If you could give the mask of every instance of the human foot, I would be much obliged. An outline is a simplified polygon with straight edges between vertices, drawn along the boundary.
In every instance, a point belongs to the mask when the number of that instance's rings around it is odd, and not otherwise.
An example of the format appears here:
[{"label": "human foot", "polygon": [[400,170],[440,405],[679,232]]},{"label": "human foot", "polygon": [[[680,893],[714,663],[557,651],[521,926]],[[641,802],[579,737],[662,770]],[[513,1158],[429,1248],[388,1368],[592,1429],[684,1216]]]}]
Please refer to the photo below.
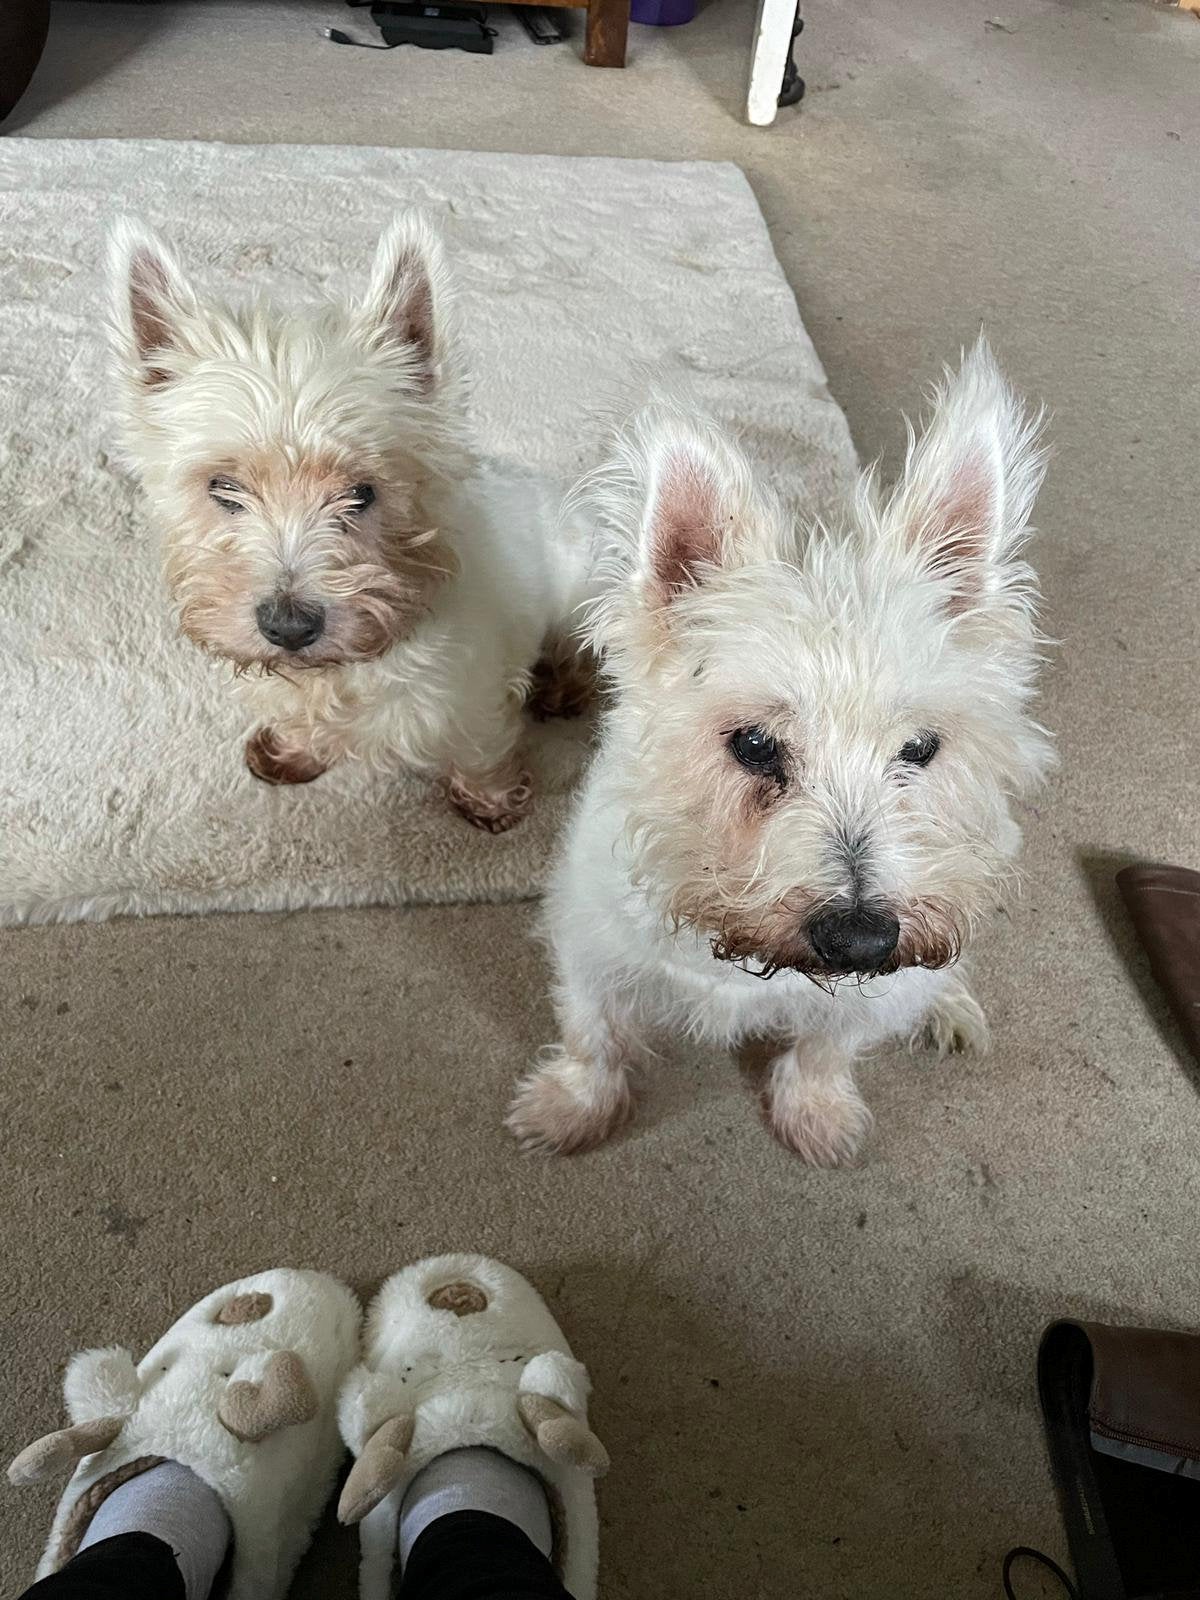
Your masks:
[{"label": "human foot", "polygon": [[185,1562],[176,1558],[191,1600],[201,1600],[206,1570],[232,1540],[228,1600],[281,1600],[335,1477],[341,1454],[335,1415],[336,1392],[357,1355],[361,1311],[348,1288],[322,1273],[278,1269],[237,1281],[213,1292],[180,1318],[139,1363],[121,1347],[83,1352],[70,1360],[64,1386],[71,1426],[37,1440],[12,1461],[8,1475],[15,1484],[36,1483],[75,1467],[58,1507],[38,1577],[58,1571],[79,1552],[125,1532],[145,1532],[175,1547],[169,1530],[193,1522],[198,1530]]},{"label": "human foot", "polygon": [[[386,1600],[398,1551],[411,1550],[417,1536],[438,1516],[467,1509],[509,1518],[547,1555],[575,1600],[590,1600],[595,1595],[597,1540],[593,1479],[608,1469],[607,1453],[587,1423],[588,1377],[541,1298],[524,1277],[498,1262],[476,1255],[449,1255],[418,1262],[387,1280],[367,1313],[363,1364],[348,1377],[338,1404],[343,1437],[357,1459],[339,1500],[339,1520],[361,1524],[361,1600]],[[540,1544],[549,1525],[553,1531],[548,1548]]]}]

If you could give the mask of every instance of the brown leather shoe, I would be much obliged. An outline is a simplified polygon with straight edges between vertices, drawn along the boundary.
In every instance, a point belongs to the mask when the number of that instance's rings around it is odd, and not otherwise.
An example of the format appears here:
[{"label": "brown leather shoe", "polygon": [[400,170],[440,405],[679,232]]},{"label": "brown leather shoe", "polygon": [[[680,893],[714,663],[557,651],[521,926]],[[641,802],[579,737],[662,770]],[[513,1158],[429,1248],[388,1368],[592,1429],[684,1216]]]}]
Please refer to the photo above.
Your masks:
[{"label": "brown leather shoe", "polygon": [[1200,1335],[1060,1320],[1047,1328],[1038,1355],[1038,1384],[1050,1459],[1081,1600],[1200,1600]]},{"label": "brown leather shoe", "polygon": [[1185,868],[1161,865],[1135,865],[1120,870],[1115,879],[1139,938],[1146,951],[1155,978],[1167,996],[1194,1057],[1200,1062],[1200,874]]}]

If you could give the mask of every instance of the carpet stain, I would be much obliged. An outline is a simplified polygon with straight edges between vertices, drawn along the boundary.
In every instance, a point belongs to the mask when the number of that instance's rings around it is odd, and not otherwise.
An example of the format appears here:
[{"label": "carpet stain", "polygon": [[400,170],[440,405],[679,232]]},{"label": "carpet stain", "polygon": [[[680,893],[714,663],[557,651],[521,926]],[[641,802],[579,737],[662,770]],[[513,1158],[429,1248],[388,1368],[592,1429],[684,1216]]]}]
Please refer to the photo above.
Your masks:
[{"label": "carpet stain", "polygon": [[273,262],[275,253],[274,246],[269,243],[255,243],[243,247],[235,259],[235,270],[240,273],[252,272],[263,267],[270,266]]},{"label": "carpet stain", "polygon": [[146,1218],[134,1215],[119,1205],[110,1205],[102,1208],[99,1213],[106,1234],[127,1239],[131,1245],[136,1243],[138,1234],[147,1222]]}]

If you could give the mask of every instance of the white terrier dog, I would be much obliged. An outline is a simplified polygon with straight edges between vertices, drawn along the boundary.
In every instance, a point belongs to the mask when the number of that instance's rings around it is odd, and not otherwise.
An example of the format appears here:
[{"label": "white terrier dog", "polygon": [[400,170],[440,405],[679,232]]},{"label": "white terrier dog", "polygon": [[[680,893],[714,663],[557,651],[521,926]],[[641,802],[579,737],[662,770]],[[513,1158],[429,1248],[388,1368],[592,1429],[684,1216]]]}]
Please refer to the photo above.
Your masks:
[{"label": "white terrier dog", "polygon": [[547,898],[546,915],[562,1041],[520,1083],[508,1126],[528,1148],[575,1152],[602,1142],[632,1114],[631,1071],[648,1057],[640,1032],[652,1024],[727,1044],[758,1034],[788,1041],[772,1064],[765,1106],[775,1136],[812,1163],[834,1165],[853,1157],[871,1121],[852,1079],[853,1060],[887,1041],[925,1030],[940,1050],[987,1043],[985,1019],[955,963],[966,940],[1004,890],[1021,837],[1007,802],[1041,778],[1052,760],[1049,737],[1028,715],[1038,657],[1035,576],[1020,556],[1043,467],[1036,420],[1024,415],[982,341],[942,389],[925,437],[911,442],[902,482],[885,498],[868,472],[840,526],[801,528],[716,429],[661,404],[638,414],[618,438],[613,458],[581,486],[606,536],[605,589],[592,628],[616,697]]},{"label": "white terrier dog", "polygon": [[134,222],[118,224],[112,242],[113,327],[123,402],[126,448],[166,538],[166,568],[182,631],[204,649],[233,663],[263,723],[246,744],[246,762],[255,776],[272,783],[307,783],[345,754],[407,766],[447,781],[452,804],[470,821],[495,833],[525,814],[533,792],[519,757],[523,708],[545,648],[554,669],[542,671],[540,710],[576,710],[575,659],[555,642],[575,603],[570,555],[537,505],[538,485],[506,483],[478,469],[470,447],[445,263],[437,240],[419,219],[401,217],[381,237],[367,291],[360,300],[285,312],[263,300],[237,309],[200,296],[169,247]]}]

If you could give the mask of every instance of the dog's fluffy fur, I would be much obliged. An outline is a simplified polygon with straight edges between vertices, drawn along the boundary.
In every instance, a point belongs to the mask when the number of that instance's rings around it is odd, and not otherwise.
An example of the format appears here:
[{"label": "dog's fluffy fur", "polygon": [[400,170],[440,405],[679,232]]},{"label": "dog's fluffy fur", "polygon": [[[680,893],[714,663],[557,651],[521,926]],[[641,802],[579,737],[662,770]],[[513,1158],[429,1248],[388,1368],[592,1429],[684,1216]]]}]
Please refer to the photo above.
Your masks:
[{"label": "dog's fluffy fur", "polygon": [[[615,699],[547,898],[546,915],[562,1041],[521,1082],[508,1124],[526,1146],[562,1152],[586,1149],[608,1137],[632,1113],[631,1072],[648,1056],[642,1033],[648,1024],[731,1044],[752,1034],[784,1038],[765,1091],[768,1122],[780,1141],[815,1164],[852,1158],[871,1120],[851,1078],[854,1059],[891,1038],[929,1034],[940,1050],[986,1043],[985,1019],[955,962],[971,934],[1007,889],[1021,836],[1008,803],[1044,776],[1052,744],[1029,714],[1038,656],[1035,575],[1021,557],[1043,468],[1037,422],[1022,411],[982,341],[940,390],[928,430],[910,445],[902,480],[886,497],[868,472],[837,526],[801,527],[718,430],[665,403],[643,410],[619,433],[611,459],[581,489],[606,541],[605,578],[592,629]],[[823,934],[831,915],[836,929],[892,931],[843,957]]]},{"label": "dog's fluffy fur", "polygon": [[[165,536],[167,576],[183,632],[205,650],[233,664],[262,724],[247,744],[247,763],[256,776],[272,782],[308,782],[345,754],[409,767],[447,781],[453,803],[476,824],[496,832],[521,818],[532,795],[518,756],[523,708],[542,649],[565,627],[574,602],[572,560],[550,517],[539,515],[537,484],[505,482],[479,468],[471,452],[447,266],[438,241],[421,219],[403,215],[382,235],[365,295],[357,300],[284,311],[263,299],[232,308],[195,289],[171,247],[133,221],[116,226],[111,247],[112,318],[126,449]],[[266,636],[282,614],[292,625],[320,627],[307,643]]]}]

